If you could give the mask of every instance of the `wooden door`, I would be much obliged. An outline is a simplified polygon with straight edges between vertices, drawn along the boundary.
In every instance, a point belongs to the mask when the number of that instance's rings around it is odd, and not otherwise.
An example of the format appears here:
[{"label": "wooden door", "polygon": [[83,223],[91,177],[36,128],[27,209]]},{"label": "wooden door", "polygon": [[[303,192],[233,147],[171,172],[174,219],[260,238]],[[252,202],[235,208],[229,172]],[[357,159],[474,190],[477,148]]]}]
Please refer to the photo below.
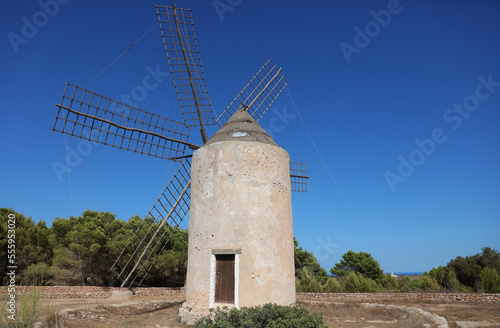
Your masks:
[{"label": "wooden door", "polygon": [[228,255],[216,255],[216,272],[215,295],[215,303],[234,303],[235,285],[235,254],[230,254]]}]

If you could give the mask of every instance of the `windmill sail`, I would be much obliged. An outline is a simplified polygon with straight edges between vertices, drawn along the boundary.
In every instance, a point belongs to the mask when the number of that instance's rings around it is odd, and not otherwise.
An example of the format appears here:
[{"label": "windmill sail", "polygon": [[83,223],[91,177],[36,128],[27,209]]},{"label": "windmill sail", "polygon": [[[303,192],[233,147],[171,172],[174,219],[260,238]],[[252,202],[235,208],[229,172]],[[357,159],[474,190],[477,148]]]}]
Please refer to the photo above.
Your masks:
[{"label": "windmill sail", "polygon": [[187,146],[195,150],[198,146],[190,144],[186,141],[189,135],[189,128],[182,123],[171,120],[127,105],[71,84],[67,83],[61,103],[55,105],[59,108],[52,130],[118,148],[160,158],[168,159],[183,156]]},{"label": "windmill sail", "polygon": [[[174,233],[179,231],[179,225],[189,213],[191,180],[190,173],[190,153],[185,154],[187,148],[194,150],[200,147],[188,142],[190,127],[199,126],[204,145],[208,139],[205,130],[205,125],[217,124],[221,127],[238,109],[246,108],[251,116],[257,121],[263,116],[287,85],[287,81],[279,68],[269,59],[224,111],[215,122],[202,67],[190,9],[177,8],[173,6],[156,6],[157,14],[170,69],[184,121],[178,122],[153,114],[67,83],[61,103],[56,105],[59,110],[52,130],[95,142],[147,155],[181,162],[181,166],[146,217],[138,223],[138,227],[111,268],[116,271],[122,287],[141,286],[165,249]],[[293,191],[306,191],[307,174],[305,164],[290,162],[290,176]]]},{"label": "windmill sail", "polygon": [[195,33],[194,25],[190,9],[176,8],[175,5],[173,7],[163,6],[156,6],[159,21],[164,44],[173,80],[183,116],[186,125],[190,126],[200,126],[204,143],[206,141],[206,134],[204,129],[204,125],[210,125],[214,124],[214,118],[203,71]]},{"label": "windmill sail", "polygon": [[307,192],[307,179],[309,179],[309,176],[307,176],[307,168],[305,163],[301,163],[295,162],[290,161],[290,171],[291,183],[292,191],[301,192]]},{"label": "windmill sail", "polygon": [[185,159],[176,173],[148,214],[137,229],[127,245],[115,262],[112,269],[116,267],[122,268],[117,278],[122,281],[122,287],[140,286],[158,258],[167,245],[172,234],[176,232],[180,224],[189,212],[190,188],[190,163],[188,159]]},{"label": "windmill sail", "polygon": [[236,112],[243,107],[247,108],[250,115],[258,122],[270,107],[274,101],[281,93],[288,83],[281,71],[281,68],[278,68],[270,58],[236,97],[216,120],[216,124],[221,127]]}]

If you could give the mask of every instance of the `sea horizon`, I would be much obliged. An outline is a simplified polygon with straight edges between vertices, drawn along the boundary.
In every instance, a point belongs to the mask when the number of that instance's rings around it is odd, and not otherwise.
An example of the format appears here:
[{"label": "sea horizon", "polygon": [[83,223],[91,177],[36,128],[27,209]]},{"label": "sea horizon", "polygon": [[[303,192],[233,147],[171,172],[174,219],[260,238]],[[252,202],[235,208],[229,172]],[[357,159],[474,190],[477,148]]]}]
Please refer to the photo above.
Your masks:
[{"label": "sea horizon", "polygon": [[426,272],[424,271],[411,271],[407,272],[388,272],[398,276],[419,276],[424,274]]}]

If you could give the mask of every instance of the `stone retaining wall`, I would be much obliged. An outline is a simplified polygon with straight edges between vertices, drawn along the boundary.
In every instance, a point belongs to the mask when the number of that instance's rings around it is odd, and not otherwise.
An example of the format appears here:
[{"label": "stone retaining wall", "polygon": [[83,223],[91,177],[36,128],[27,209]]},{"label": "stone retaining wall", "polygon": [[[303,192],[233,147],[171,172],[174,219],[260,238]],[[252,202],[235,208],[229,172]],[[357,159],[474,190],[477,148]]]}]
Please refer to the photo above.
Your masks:
[{"label": "stone retaining wall", "polygon": [[[297,293],[297,300],[320,301],[392,301],[429,301],[452,302],[477,302],[500,303],[500,294],[470,293],[319,293]],[[126,288],[112,287],[82,286],[42,286],[38,287],[42,298],[89,298],[104,299],[110,298],[112,291],[126,291]],[[154,287],[150,288],[139,288],[136,292],[136,296],[167,296],[171,298],[181,299],[185,299],[185,289],[182,287],[177,288],[161,287]],[[16,293],[21,293],[27,290],[34,288],[17,286]],[[0,286],[0,294],[5,295],[8,293],[7,286]]]},{"label": "stone retaining wall", "polygon": [[318,293],[297,293],[297,300],[320,301],[401,301],[429,301],[452,302],[477,302],[500,303],[500,294],[472,293]]},{"label": "stone retaining wall", "polygon": [[[42,298],[52,299],[77,298],[84,298],[103,299],[110,298],[112,292],[117,291],[127,291],[127,288],[111,287],[85,286],[42,286],[37,288]],[[153,288],[139,288],[136,292],[136,296],[168,296],[172,298],[176,298],[183,299],[185,296],[185,289],[182,287],[177,288],[161,287],[155,287]],[[35,287],[16,286],[16,293],[22,293],[25,291],[29,292]],[[0,294],[7,294],[7,286],[0,286]]]}]

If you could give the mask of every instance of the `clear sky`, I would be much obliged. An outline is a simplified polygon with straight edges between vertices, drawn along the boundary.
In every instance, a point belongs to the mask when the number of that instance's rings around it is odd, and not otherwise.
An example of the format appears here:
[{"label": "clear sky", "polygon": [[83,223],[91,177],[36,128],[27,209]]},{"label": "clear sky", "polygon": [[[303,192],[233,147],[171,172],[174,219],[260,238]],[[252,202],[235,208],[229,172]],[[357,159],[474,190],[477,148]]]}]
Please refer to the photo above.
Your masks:
[{"label": "clear sky", "polygon": [[[260,123],[295,161],[306,162],[310,177],[308,193],[293,194],[294,233],[301,245],[314,254],[328,271],[347,250],[370,252],[386,271],[426,271],[455,257],[476,254],[486,245],[500,250],[500,2],[492,0],[476,1],[385,0],[369,1],[222,0],[212,1],[178,0],[177,7],[192,8],[208,89],[215,112],[220,113],[269,57],[282,67],[289,85]],[[104,146],[92,146],[51,130],[66,81],[115,99],[132,94],[153,69],[159,84],[144,96],[135,98],[139,108],[174,119],[181,119],[160,34],[154,5],[172,3],[146,0],[97,1],[59,0],[6,1],[1,4],[0,90],[1,126],[1,173],[0,206],[12,207],[37,221],[82,214],[87,209],[108,211],[125,220],[135,215],[145,216],[177,169],[171,162]],[[70,176],[53,168],[65,165],[65,141],[70,151],[80,151],[81,163],[72,160]],[[101,74],[97,75],[151,28],[151,32]],[[194,129],[192,143],[201,142]]]}]

